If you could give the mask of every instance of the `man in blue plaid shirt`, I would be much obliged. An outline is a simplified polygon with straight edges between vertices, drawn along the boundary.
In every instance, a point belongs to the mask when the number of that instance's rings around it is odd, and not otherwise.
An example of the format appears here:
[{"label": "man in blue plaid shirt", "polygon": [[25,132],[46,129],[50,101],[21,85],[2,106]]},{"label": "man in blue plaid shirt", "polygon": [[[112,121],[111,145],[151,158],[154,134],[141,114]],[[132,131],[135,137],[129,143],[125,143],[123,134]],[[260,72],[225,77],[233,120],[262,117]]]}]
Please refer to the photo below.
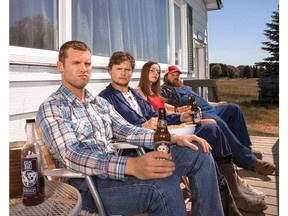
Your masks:
[{"label": "man in blue plaid shirt", "polygon": [[[154,144],[153,139],[154,131],[134,126],[121,117],[111,104],[103,98],[90,94],[85,88],[90,79],[92,69],[91,60],[91,52],[87,45],[79,41],[69,41],[61,45],[57,67],[61,74],[62,85],[40,105],[36,119],[37,125],[43,136],[43,140],[54,159],[58,161],[57,166],[63,166],[73,171],[80,172],[93,176],[94,183],[98,189],[100,196],[107,214],[118,214],[125,215],[145,213],[155,216],[176,216],[186,216],[186,208],[181,190],[179,186],[179,177],[188,176],[191,185],[193,206],[192,215],[223,215],[223,211],[220,196],[214,161],[210,152],[211,147],[205,140],[198,138],[197,142],[191,143],[193,135],[182,136],[178,135],[171,135],[171,143],[175,144],[171,149],[171,155],[163,152],[153,151],[138,157],[119,156],[111,143],[112,137],[135,145],[153,149]],[[83,208],[90,211],[96,211],[96,207],[88,191],[88,187],[84,179],[71,179],[70,183],[80,191],[83,201]],[[187,120],[192,117],[186,115]],[[166,160],[160,160],[156,158],[163,158]]]}]

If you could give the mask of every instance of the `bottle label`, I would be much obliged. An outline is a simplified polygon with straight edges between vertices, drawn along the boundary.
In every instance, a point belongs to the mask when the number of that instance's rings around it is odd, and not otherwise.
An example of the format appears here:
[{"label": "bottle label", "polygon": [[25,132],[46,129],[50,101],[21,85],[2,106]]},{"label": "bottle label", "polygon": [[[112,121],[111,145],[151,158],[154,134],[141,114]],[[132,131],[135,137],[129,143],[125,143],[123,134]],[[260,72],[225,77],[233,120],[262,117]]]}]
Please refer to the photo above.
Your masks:
[{"label": "bottle label", "polygon": [[197,111],[194,116],[194,122],[197,123],[201,122],[201,119],[200,112]]},{"label": "bottle label", "polygon": [[38,173],[38,161],[37,157],[33,157],[32,159],[31,157],[29,158],[22,159],[22,174],[23,194],[23,198],[36,197],[40,196],[39,195]]},{"label": "bottle label", "polygon": [[159,120],[157,126],[160,127],[167,127],[167,121],[165,120]]},{"label": "bottle label", "polygon": [[166,141],[162,140],[164,141],[159,141],[155,143],[156,147],[156,150],[158,151],[167,152],[165,153],[170,153],[170,142]]}]

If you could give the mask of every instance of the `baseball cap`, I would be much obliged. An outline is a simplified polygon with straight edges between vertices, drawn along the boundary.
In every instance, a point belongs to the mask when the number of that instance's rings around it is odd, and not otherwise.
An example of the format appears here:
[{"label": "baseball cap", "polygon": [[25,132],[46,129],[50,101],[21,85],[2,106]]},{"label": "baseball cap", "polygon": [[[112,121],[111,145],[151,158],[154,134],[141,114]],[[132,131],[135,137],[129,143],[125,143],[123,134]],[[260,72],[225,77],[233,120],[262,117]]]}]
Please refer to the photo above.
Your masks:
[{"label": "baseball cap", "polygon": [[172,65],[170,66],[169,66],[164,76],[168,75],[166,74],[170,74],[176,72],[177,72],[181,74],[182,74],[182,73],[177,66],[173,65]]}]

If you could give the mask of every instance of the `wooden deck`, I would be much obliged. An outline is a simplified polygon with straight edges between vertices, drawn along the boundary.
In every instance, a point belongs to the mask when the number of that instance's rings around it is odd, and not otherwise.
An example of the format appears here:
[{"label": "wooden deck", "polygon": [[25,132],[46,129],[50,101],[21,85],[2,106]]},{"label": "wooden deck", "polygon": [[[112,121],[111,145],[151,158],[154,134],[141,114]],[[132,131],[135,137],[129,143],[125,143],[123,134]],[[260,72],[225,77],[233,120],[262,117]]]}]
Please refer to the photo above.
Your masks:
[{"label": "wooden deck", "polygon": [[[275,163],[276,165],[276,169],[273,175],[265,176],[256,173],[252,171],[245,170],[241,168],[237,168],[238,174],[243,178],[251,185],[258,190],[266,194],[265,200],[269,207],[263,212],[255,214],[256,213],[250,214],[243,212],[241,212],[243,216],[279,216],[279,137],[271,137],[251,136],[251,140],[253,144],[253,148],[256,150],[260,150],[263,154],[263,160]],[[188,214],[186,215],[191,215],[191,203],[188,203],[187,206]]]},{"label": "wooden deck", "polygon": [[262,213],[256,214],[248,214],[242,212],[243,216],[278,216],[279,214],[279,137],[269,137],[251,136],[251,140],[253,144],[253,149],[259,150],[263,152],[263,160],[272,162],[276,164],[276,169],[273,175],[266,176],[260,175],[254,172],[238,168],[238,174],[247,181],[247,182],[258,190],[266,194],[265,200],[269,207]]}]

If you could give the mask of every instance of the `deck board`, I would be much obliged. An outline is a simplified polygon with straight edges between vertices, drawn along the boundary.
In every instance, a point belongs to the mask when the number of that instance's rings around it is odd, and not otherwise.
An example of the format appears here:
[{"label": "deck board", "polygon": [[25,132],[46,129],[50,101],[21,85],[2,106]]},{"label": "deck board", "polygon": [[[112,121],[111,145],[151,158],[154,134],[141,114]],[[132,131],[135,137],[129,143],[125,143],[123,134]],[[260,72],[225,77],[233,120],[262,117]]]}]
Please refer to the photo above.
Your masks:
[{"label": "deck board", "polygon": [[243,178],[250,184],[258,190],[263,191],[266,195],[265,200],[268,204],[268,208],[262,213],[256,214],[249,214],[242,212],[243,216],[278,216],[279,214],[279,137],[269,137],[251,136],[251,140],[253,144],[253,149],[259,150],[263,152],[263,160],[275,163],[276,165],[276,170],[272,175],[266,176],[261,175],[254,172],[245,170],[240,168],[237,168],[239,175]]},{"label": "deck board", "polygon": [[[265,200],[269,207],[263,212],[259,213],[248,214],[250,213],[241,212],[243,216],[279,216],[279,137],[269,137],[255,136],[251,136],[251,140],[253,144],[253,148],[256,150],[260,150],[263,154],[263,160],[275,163],[276,165],[276,170],[272,175],[266,176],[258,174],[252,171],[242,169],[238,167],[237,170],[238,174],[247,181],[247,182],[258,190],[266,194]],[[187,211],[191,210],[191,203],[187,203]],[[192,214],[187,214],[190,215]]]}]

